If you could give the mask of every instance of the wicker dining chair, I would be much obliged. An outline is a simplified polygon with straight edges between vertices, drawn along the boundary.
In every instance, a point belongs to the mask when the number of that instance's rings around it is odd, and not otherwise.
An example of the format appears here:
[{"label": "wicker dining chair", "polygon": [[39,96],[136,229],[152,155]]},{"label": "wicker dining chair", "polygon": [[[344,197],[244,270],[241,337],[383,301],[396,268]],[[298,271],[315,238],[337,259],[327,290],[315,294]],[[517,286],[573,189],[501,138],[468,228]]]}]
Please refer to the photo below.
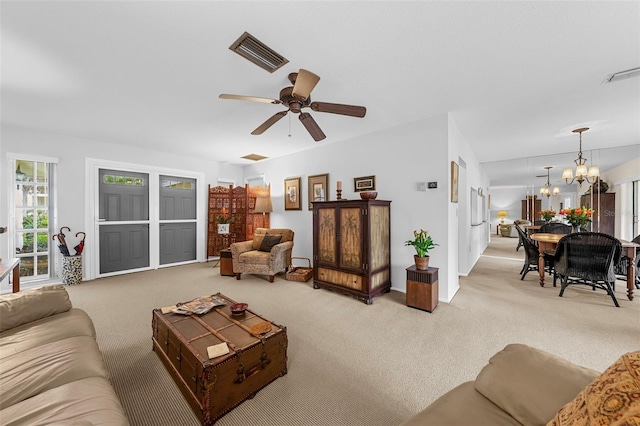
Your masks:
[{"label": "wicker dining chair", "polygon": [[[525,255],[525,259],[524,264],[520,272],[521,280],[523,280],[529,271],[538,271],[539,269],[538,265],[539,259],[539,249],[530,238],[517,224],[516,229],[523,244]],[[553,257],[545,254],[545,268],[550,275],[553,270]]]},{"label": "wicker dining chair", "polygon": [[620,307],[614,292],[616,279],[613,266],[619,262],[622,248],[621,243],[615,238],[607,234],[590,232],[566,234],[558,243],[554,261],[554,271],[561,280],[561,289],[558,296],[562,297],[567,287],[574,284],[588,285],[594,289],[598,288],[605,290],[612,299],[616,307]]},{"label": "wicker dining chair", "polygon": [[550,222],[542,225],[539,231],[541,233],[564,234],[569,234],[572,230],[572,226],[559,222]]},{"label": "wicker dining chair", "polygon": [[523,237],[523,235],[527,235],[525,231],[521,228],[519,223],[514,222],[513,225],[515,227],[516,231],[518,234],[518,243],[515,251],[519,251],[520,247],[524,246]]}]

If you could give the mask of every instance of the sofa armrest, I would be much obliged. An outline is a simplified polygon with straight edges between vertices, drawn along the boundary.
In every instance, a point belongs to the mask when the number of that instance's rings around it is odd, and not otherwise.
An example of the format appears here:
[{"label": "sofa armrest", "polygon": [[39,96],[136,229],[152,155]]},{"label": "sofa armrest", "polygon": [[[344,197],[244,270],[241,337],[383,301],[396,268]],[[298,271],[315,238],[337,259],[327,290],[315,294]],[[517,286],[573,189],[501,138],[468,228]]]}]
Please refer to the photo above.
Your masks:
[{"label": "sofa armrest", "polygon": [[442,426],[480,425],[523,426],[497,406],[475,390],[473,382],[465,382],[440,397],[425,409],[405,420],[400,426],[423,426],[427,425]]},{"label": "sofa armrest", "polygon": [[17,293],[5,294],[0,296],[0,332],[1,332],[50,316],[69,311],[72,307],[67,291],[62,285],[55,285],[35,289],[22,291]]},{"label": "sofa armrest", "polygon": [[231,244],[230,248],[232,253],[232,258],[237,258],[240,254],[253,250],[253,240],[248,240],[250,241],[238,242]]},{"label": "sofa armrest", "polygon": [[286,252],[288,250],[292,250],[294,244],[293,241],[288,241],[286,242],[280,243],[272,247],[271,252],[271,257],[274,258],[278,257],[282,253]]},{"label": "sofa armrest", "polygon": [[510,344],[493,356],[479,374],[475,382],[475,389],[525,426],[546,425],[560,409],[598,376],[598,372],[575,364],[544,351],[520,344]]}]

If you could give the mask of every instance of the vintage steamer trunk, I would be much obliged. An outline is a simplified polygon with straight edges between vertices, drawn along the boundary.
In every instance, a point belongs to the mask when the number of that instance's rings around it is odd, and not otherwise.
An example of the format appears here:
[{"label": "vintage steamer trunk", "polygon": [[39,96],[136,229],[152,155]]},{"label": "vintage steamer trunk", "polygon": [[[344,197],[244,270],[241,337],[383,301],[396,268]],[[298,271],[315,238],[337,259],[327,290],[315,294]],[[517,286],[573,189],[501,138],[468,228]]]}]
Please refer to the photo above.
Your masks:
[{"label": "vintage steamer trunk", "polygon": [[369,304],[373,303],[373,298],[390,290],[391,284],[390,240],[390,201],[376,200],[343,200],[326,202],[313,202],[313,232],[314,288],[324,288],[353,296]]},{"label": "vintage steamer trunk", "polygon": [[[189,316],[171,313],[164,314],[158,309],[153,310],[153,349],[170,373],[188,402],[204,426],[213,424],[221,417],[247,399],[251,398],[261,389],[276,379],[287,373],[287,349],[288,341],[285,327],[279,326],[248,310],[241,316],[232,315],[228,306],[236,302],[219,293],[216,295],[230,302],[226,306],[220,307],[200,316],[194,315]],[[207,353],[207,347],[222,343],[227,342],[231,353],[209,360]],[[271,330],[264,334],[254,334],[251,330],[252,326],[268,321],[271,325]]]}]

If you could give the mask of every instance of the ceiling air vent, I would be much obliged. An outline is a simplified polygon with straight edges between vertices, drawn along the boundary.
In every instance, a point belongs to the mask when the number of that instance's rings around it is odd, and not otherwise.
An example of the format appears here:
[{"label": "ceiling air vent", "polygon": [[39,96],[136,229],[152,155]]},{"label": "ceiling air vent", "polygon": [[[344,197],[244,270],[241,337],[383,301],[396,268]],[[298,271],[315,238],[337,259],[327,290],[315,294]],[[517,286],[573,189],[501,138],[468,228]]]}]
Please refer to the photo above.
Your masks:
[{"label": "ceiling air vent", "polygon": [[234,51],[248,60],[271,73],[288,63],[288,60],[263,43],[247,32],[244,32],[244,34],[230,46],[230,50]]},{"label": "ceiling air vent", "polygon": [[241,158],[256,161],[258,161],[269,158],[267,157],[252,153],[253,154],[246,155],[241,157]]}]

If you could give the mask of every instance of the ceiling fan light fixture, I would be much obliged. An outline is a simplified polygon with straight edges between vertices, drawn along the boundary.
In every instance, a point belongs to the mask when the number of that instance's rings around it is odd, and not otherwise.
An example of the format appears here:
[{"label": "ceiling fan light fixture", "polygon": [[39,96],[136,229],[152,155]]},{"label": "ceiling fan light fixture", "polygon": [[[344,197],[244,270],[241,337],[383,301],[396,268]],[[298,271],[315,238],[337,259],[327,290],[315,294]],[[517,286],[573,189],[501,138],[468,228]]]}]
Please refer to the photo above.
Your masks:
[{"label": "ceiling fan light fixture", "polygon": [[248,60],[271,73],[272,73],[290,61],[285,58],[246,31],[228,48]]},{"label": "ceiling fan light fixture", "polygon": [[640,76],[640,67],[636,67],[628,70],[622,71],[607,75],[607,76],[603,82],[603,84],[610,83],[626,79],[635,77]]}]

